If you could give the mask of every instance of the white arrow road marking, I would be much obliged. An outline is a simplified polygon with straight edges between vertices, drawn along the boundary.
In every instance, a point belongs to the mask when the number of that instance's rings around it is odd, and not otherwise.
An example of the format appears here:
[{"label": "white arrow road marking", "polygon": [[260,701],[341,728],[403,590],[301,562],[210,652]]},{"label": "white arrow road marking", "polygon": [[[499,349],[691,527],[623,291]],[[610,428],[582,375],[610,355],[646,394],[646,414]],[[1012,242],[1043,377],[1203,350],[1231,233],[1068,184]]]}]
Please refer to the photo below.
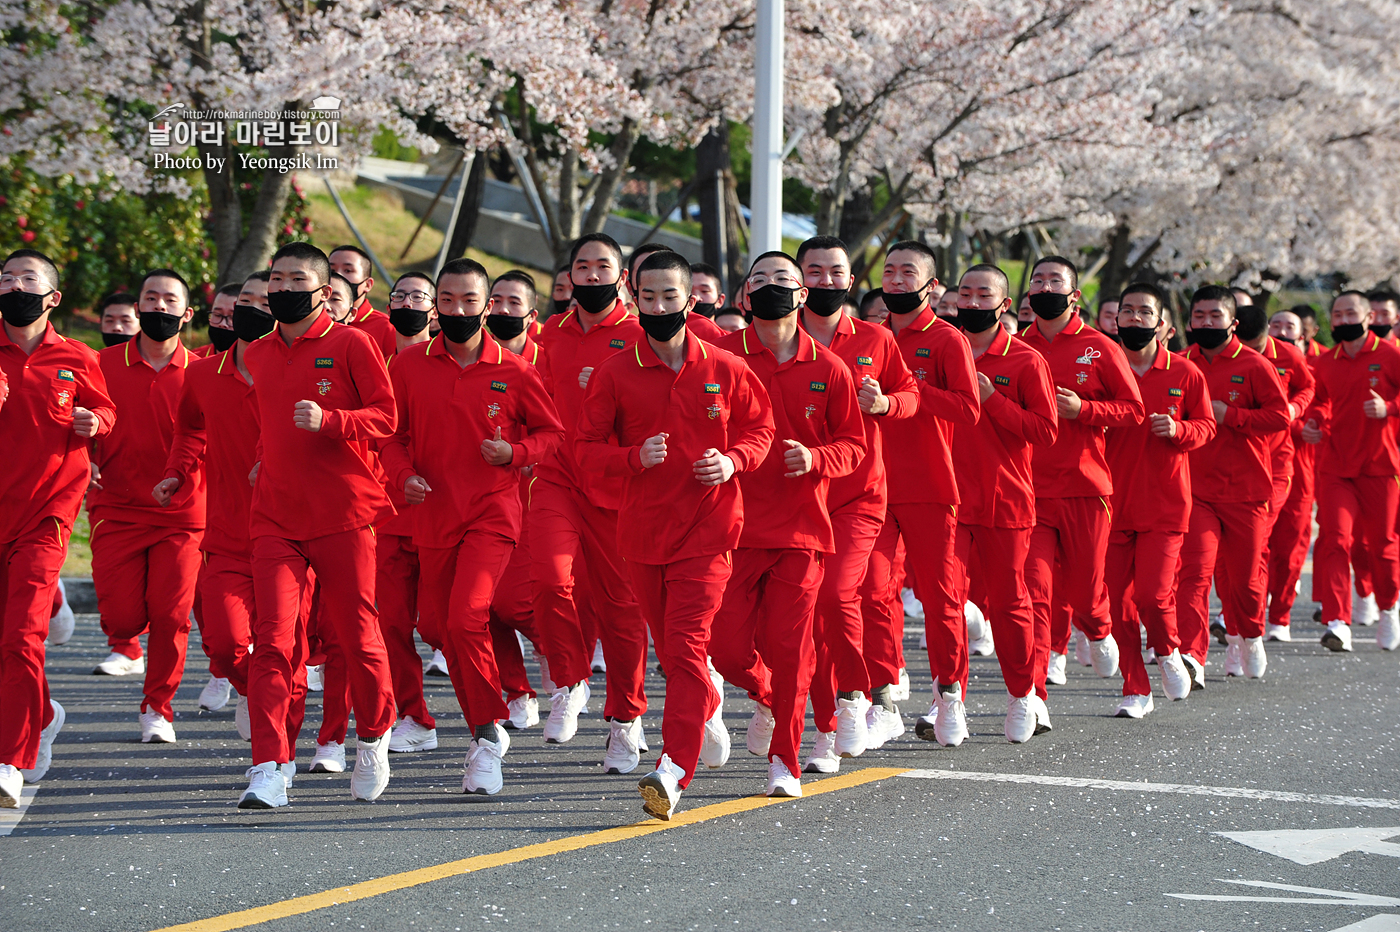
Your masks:
[{"label": "white arrow road marking", "polygon": [[24,814],[38,791],[38,785],[24,785],[17,807],[12,809],[0,809],[0,837],[9,836],[19,824]]},{"label": "white arrow road marking", "polygon": [[1375,828],[1355,827],[1325,830],[1292,830],[1237,832],[1221,832],[1215,833],[1244,845],[1305,865],[1321,863],[1354,851],[1400,858],[1400,845],[1384,840],[1400,835],[1400,826]]},{"label": "white arrow road marking", "polygon": [[1176,784],[1121,781],[1036,775],[944,770],[915,769],[899,775],[906,778],[1029,784],[1146,793],[1164,793],[1352,807],[1400,810],[1400,800],[1392,799],[1356,797],[1223,787]]},{"label": "white arrow road marking", "polygon": [[1374,916],[1356,923],[1332,931],[1334,932],[1400,932],[1400,915],[1392,914],[1383,914]]},{"label": "white arrow road marking", "polygon": [[1361,906],[1400,906],[1400,898],[1347,891],[1340,891],[1259,881],[1217,879],[1217,882],[1260,888],[1323,895],[1319,897],[1276,897],[1187,894],[1165,894],[1174,898],[1197,901],[1274,903]]}]

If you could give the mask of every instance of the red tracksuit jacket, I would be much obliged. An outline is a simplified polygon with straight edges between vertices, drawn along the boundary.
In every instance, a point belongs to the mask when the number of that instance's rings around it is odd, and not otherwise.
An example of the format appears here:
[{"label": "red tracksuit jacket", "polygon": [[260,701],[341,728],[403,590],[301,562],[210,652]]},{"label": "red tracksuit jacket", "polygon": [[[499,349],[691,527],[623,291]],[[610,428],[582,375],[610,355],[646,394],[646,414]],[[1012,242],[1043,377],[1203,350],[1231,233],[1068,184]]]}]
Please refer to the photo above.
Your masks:
[{"label": "red tracksuit jacket", "polygon": [[1048,365],[1038,353],[999,328],[990,347],[974,361],[977,370],[994,383],[995,391],[982,405],[982,415],[976,424],[958,424],[954,430],[953,461],[962,500],[957,517],[960,524],[1005,528],[1029,528],[1035,525],[1035,492],[1032,475],[1033,448],[1054,444],[1060,424]]},{"label": "red tracksuit jacket", "polygon": [[[413,539],[421,547],[442,548],[457,546],[468,530],[488,530],[518,542],[523,514],[518,492],[519,468],[536,463],[563,441],[564,431],[536,370],[523,358],[507,351],[488,334],[484,334],[478,362],[462,368],[453,358],[441,336],[406,350],[397,357],[391,374],[399,421],[393,439],[383,445],[382,458],[392,486],[400,490],[411,475],[422,476],[431,488],[423,505],[415,507]],[[494,436],[497,427],[513,448],[512,462],[503,466],[489,465],[480,454],[481,442]]]},{"label": "red tracksuit jacket", "polygon": [[[1296,413],[1295,422],[1310,405],[1315,391],[1315,380],[1307,360],[1297,348],[1270,336],[1261,354],[1268,360],[1278,376],[1286,397]],[[1276,479],[1293,477],[1294,473],[1295,446],[1291,429],[1275,435],[1272,445],[1271,469]]]},{"label": "red tracksuit jacket", "polygon": [[[782,364],[749,328],[728,335],[719,345],[741,357],[766,387],[771,401],[775,426],[774,441],[760,466],[740,477],[747,504],[745,525],[739,543],[740,548],[809,550],[835,553],[834,535],[827,507],[827,491],[831,479],[852,474],[866,454],[865,431],[850,372],[841,359],[798,327],[796,356]],[[800,478],[787,478],[784,457],[787,438],[797,441],[812,451],[812,469]]]},{"label": "red tracksuit jacket", "polygon": [[248,534],[252,492],[248,477],[255,463],[259,432],[256,395],[252,386],[240,375],[235,360],[236,346],[193,364],[187,371],[178,407],[174,438],[165,468],[165,477],[180,478],[183,487],[202,469],[207,478],[207,509],[212,518],[200,545],[202,550],[242,560],[251,560],[251,543]]},{"label": "red tracksuit jacket", "polygon": [[1054,385],[1075,392],[1084,402],[1077,418],[1060,421],[1057,439],[1051,447],[1038,447],[1034,453],[1033,464],[1036,496],[1046,498],[1109,497],[1114,489],[1105,454],[1105,431],[1109,428],[1137,424],[1143,419],[1143,407],[1134,376],[1117,344],[1076,317],[1051,341],[1046,340],[1037,323],[1024,331],[1019,337],[1046,359]]},{"label": "red tracksuit jacket", "polygon": [[[774,420],[768,394],[752,371],[733,354],[690,336],[685,343],[686,360],[678,373],[660,361],[645,338],[601,363],[593,373],[579,422],[575,454],[579,466],[593,474],[623,478],[617,547],[624,560],[657,566],[727,552],[738,546],[746,515],[737,475],[755,469],[764,459],[774,438]],[[717,486],[705,486],[694,477],[693,464],[711,447],[731,457],[737,477]],[[667,459],[652,468],[641,467],[640,446],[650,437],[667,432]]]},{"label": "red tracksuit jacket", "polygon": [[60,336],[50,324],[32,354],[27,355],[0,329],[0,381],[8,381],[8,397],[0,407],[0,437],[4,438],[8,463],[0,490],[0,545],[13,541],[45,519],[54,518],[65,528],[72,528],[90,479],[88,441],[73,432],[73,408],[84,407],[98,416],[98,438],[108,436],[117,420],[97,353],[82,343]]},{"label": "red tracksuit jacket", "polygon": [[[917,381],[920,401],[917,411],[910,417],[885,422],[884,450],[889,504],[934,503],[955,506],[959,503],[959,493],[952,469],[950,445],[955,424],[975,424],[980,414],[980,400],[969,346],[958,330],[937,317],[929,307],[894,337],[899,353]],[[888,319],[884,326],[893,332]]]},{"label": "red tracksuit jacket", "polygon": [[368,335],[379,349],[386,361],[396,353],[397,347],[396,333],[388,315],[373,308],[366,298],[355,310],[349,323],[350,327],[360,330]]},{"label": "red tracksuit jacket", "polygon": [[[261,464],[253,493],[249,537],[274,536],[290,540],[307,540],[379,524],[395,513],[377,473],[370,441],[391,436],[396,423],[395,403],[383,355],[370,338],[357,329],[337,325],[322,311],[306,333],[287,346],[277,329],[249,346],[244,361],[254,381],[260,428],[258,459]],[[294,405],[301,400],[312,400],[325,410],[322,429],[314,434],[293,425]]]},{"label": "red tracksuit jacket", "polygon": [[1206,359],[1199,346],[1191,345],[1182,354],[1199,367],[1204,375],[1212,401],[1223,401],[1229,408],[1213,439],[1190,454],[1192,496],[1206,502],[1268,501],[1272,495],[1271,445],[1273,435],[1288,428],[1287,403],[1275,369],[1259,354],[1232,336],[1212,362]]},{"label": "red tracksuit jacket", "polygon": [[1217,434],[1205,377],[1196,365],[1159,344],[1151,368],[1141,377],[1134,372],[1146,414],[1168,414],[1178,422],[1176,435],[1170,439],[1155,436],[1146,417],[1138,424],[1113,428],[1107,432],[1106,456],[1114,481],[1112,529],[1141,532],[1156,531],[1184,532],[1188,530],[1192,495],[1189,453],[1205,445]]},{"label": "red tracksuit jacket", "polygon": [[[1400,412],[1396,397],[1400,389],[1400,350],[1370,333],[1355,357],[1348,356],[1340,345],[1327,350],[1315,360],[1316,391],[1313,403],[1303,418],[1316,420],[1326,436],[1321,444],[1318,465],[1320,471],[1346,478],[1365,476],[1392,476],[1400,474],[1400,456],[1397,452],[1397,422]],[[1389,417],[1382,419],[1368,418],[1363,412],[1363,403],[1371,397],[1372,390],[1386,400]]]},{"label": "red tracksuit jacket", "polygon": [[687,315],[685,323],[690,333],[709,343],[713,344],[727,336],[727,332],[718,327],[712,320],[697,313],[692,312]]},{"label": "red tracksuit jacket", "polygon": [[102,474],[102,489],[89,492],[88,509],[93,523],[105,520],[173,528],[204,528],[206,517],[206,490],[203,467],[198,465],[165,509],[152,500],[152,488],[166,477],[166,464],[172,448],[179,401],[189,367],[198,360],[181,344],[168,364],[158,374],[139,353],[138,336],[122,344],[106,348],[98,353],[111,397],[121,415],[117,427],[94,445],[94,459]]}]

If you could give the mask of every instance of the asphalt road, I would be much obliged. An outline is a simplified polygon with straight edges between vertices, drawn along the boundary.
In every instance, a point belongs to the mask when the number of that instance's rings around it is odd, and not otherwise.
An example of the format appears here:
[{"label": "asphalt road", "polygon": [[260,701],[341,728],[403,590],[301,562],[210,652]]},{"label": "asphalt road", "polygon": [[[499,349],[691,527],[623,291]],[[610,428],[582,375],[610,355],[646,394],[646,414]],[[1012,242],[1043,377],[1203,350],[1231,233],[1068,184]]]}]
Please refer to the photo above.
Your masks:
[{"label": "asphalt road", "polygon": [[[440,750],[393,757],[394,781],[378,803],[353,803],[346,775],[297,775],[289,809],[247,813],[234,808],[249,763],[228,711],[200,717],[196,700],[206,675],[195,635],[177,707],[178,745],[138,743],[139,682],[88,675],[106,652],[94,616],[81,616],[75,639],[48,655],[52,690],[69,711],[52,770],[11,834],[0,839],[0,930],[156,930],[477,856],[506,852],[493,863],[375,895],[299,913],[286,904],[253,917],[267,930],[681,929],[1262,930],[1400,931],[1400,837],[1400,778],[1400,655],[1380,653],[1363,631],[1353,655],[1332,655],[1317,645],[1310,603],[1302,602],[1295,623],[1305,641],[1269,647],[1271,665],[1263,682],[1224,681],[1221,654],[1209,668],[1209,688],[1175,704],[1158,697],[1157,711],[1142,722],[1111,718],[1121,684],[1071,664],[1070,685],[1052,690],[1053,732],[1020,747],[1006,744],[1000,732],[1006,699],[994,658],[975,658],[969,701],[971,740],[950,750],[906,736],[843,767],[909,770],[786,803],[747,809],[743,799],[763,790],[765,765],[742,750],[748,702],[729,688],[726,706],[737,753],[724,769],[700,774],[682,800],[682,810],[739,810],[647,834],[606,831],[642,820],[636,777],[601,774],[602,725],[599,699],[571,745],[545,747],[537,729],[517,737],[505,763],[506,789],[496,798],[459,795],[467,736],[444,680],[429,681],[429,701],[440,717]],[[1337,855],[1319,862],[1316,835],[1264,840],[1282,855],[1218,833],[1388,829],[1334,842]],[[916,697],[902,708],[907,724],[926,707],[930,682],[911,630],[908,646]],[[646,732],[658,747],[664,680],[652,675]],[[524,860],[516,848],[553,842],[559,851]],[[301,743],[304,767],[319,714],[317,699]],[[203,928],[246,928],[248,917]],[[1092,781],[1166,784],[1145,789]]]}]

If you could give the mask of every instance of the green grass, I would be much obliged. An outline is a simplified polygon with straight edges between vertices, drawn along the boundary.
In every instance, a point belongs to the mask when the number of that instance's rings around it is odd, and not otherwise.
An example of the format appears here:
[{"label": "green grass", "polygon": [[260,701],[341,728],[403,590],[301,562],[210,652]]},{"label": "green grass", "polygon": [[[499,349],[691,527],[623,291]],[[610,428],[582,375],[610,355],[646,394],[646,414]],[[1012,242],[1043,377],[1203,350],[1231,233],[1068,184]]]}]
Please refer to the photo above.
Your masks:
[{"label": "green grass", "polygon": [[91,575],[90,525],[87,511],[83,510],[79,514],[72,531],[66,559],[59,575],[65,577],[86,577]]}]

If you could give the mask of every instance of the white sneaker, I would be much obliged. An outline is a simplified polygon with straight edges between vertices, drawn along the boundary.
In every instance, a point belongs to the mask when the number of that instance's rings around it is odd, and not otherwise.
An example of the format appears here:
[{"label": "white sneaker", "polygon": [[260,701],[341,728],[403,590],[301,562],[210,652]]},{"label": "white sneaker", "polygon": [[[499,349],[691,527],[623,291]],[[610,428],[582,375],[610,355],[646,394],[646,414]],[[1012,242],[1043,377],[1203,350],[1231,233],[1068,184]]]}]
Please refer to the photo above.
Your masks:
[{"label": "white sneaker", "polygon": [[293,783],[297,768],[294,761],[285,763],[279,764],[279,770],[283,777],[287,791],[292,789]]},{"label": "white sneaker", "polygon": [[51,698],[50,702],[54,717],[48,726],[44,727],[40,733],[35,768],[20,770],[24,783],[37,783],[47,774],[52,762],[52,750],[54,741],[66,721],[66,713],[61,704]]},{"label": "white sneaker", "polygon": [[642,727],[639,718],[629,722],[610,721],[610,730],[606,743],[603,763],[606,774],[630,774],[640,764],[640,751],[639,740]]},{"label": "white sneaker", "polygon": [[1031,694],[1025,697],[1018,698],[1014,696],[1009,697],[1008,708],[1004,724],[1004,735],[1010,743],[1025,743],[1035,734],[1036,718],[1033,700],[1034,690]]},{"label": "white sneaker", "polygon": [[907,669],[902,667],[899,671],[898,679],[896,683],[891,685],[890,698],[894,702],[907,701],[910,699],[911,689],[910,679],[907,672]]},{"label": "white sneaker", "polygon": [[1053,730],[1046,702],[1033,691],[1028,697],[1035,715],[1034,735],[1047,733]]},{"label": "white sneaker", "polygon": [[579,714],[587,703],[588,689],[586,682],[581,682],[570,688],[557,688],[551,698],[551,711],[543,729],[544,738],[547,743],[566,743],[574,737],[577,732]]},{"label": "white sneaker", "polygon": [[929,741],[936,741],[936,727],[939,710],[937,699],[937,685],[935,681],[935,698],[931,704],[927,713],[916,718],[914,728],[915,736],[922,740]]},{"label": "white sneaker", "polygon": [[1376,624],[1379,619],[1379,610],[1374,593],[1363,597],[1353,594],[1352,624],[1369,627]]},{"label": "white sneaker", "polygon": [[388,751],[398,753],[435,750],[438,746],[438,740],[435,728],[427,728],[418,723],[410,716],[406,715],[391,732]]},{"label": "white sneaker", "polygon": [[1189,654],[1180,654],[1181,658],[1191,676],[1191,690],[1204,690],[1206,683],[1205,678],[1204,665],[1199,662]]},{"label": "white sneaker", "polygon": [[266,762],[247,769],[246,775],[249,779],[249,786],[240,796],[237,809],[269,809],[287,806],[288,802],[286,780],[279,765],[274,762]]},{"label": "white sneaker", "polygon": [[112,651],[107,658],[93,669],[93,675],[120,676],[139,674],[145,674],[145,656],[134,660],[118,652]]},{"label": "white sneaker", "polygon": [[8,764],[0,764],[0,808],[12,809],[17,808],[23,791],[23,778],[20,769]]},{"label": "white sneaker", "polygon": [[432,657],[424,672],[425,677],[436,677],[445,678],[450,676],[445,655],[441,650],[435,650]]},{"label": "white sneaker", "polygon": [[308,691],[317,692],[323,691],[324,687],[324,665],[316,665],[312,666],[308,665],[306,668],[307,685]]},{"label": "white sneaker", "polygon": [[1377,645],[1380,650],[1393,651],[1400,647],[1400,603],[1379,612],[1379,624],[1377,632]]},{"label": "white sneaker", "polygon": [[991,656],[995,649],[992,633],[992,627],[978,607],[973,602],[966,602],[964,608],[964,614],[968,630],[968,648],[970,656]]},{"label": "white sneaker", "polygon": [[1227,642],[1224,665],[1226,677],[1240,677],[1244,675],[1243,656],[1243,638],[1239,635],[1226,635]]},{"label": "white sneaker", "polygon": [[324,745],[318,744],[309,769],[313,773],[343,773],[346,768],[346,757],[344,743],[331,742]]},{"label": "white sneaker", "polygon": [[841,758],[836,751],[836,732],[823,732],[819,731],[813,745],[812,751],[804,765],[804,773],[834,774],[838,772]]},{"label": "white sneaker", "polygon": [[251,741],[251,725],[247,697],[240,695],[236,700],[234,720],[237,732],[244,741]]},{"label": "white sneaker", "polygon": [[927,636],[926,632],[921,632],[919,636],[919,650],[927,650]]},{"label": "white sneaker", "polygon": [[1075,627],[1071,633],[1070,644],[1077,663],[1082,666],[1092,666],[1092,659],[1090,653],[1089,640],[1085,634]]},{"label": "white sneaker", "polygon": [[905,728],[897,707],[892,711],[873,704],[867,714],[867,749],[879,748],[889,741],[904,734]]},{"label": "white sneaker", "polygon": [[539,724],[538,702],[535,696],[523,695],[507,703],[509,718],[499,724],[503,727],[512,730],[522,730]]},{"label": "white sneaker", "polygon": [[1157,658],[1165,696],[1174,701],[1186,698],[1192,688],[1192,677],[1178,649],[1173,651],[1171,655]]},{"label": "white sneaker", "polygon": [[232,686],[228,679],[212,676],[201,692],[199,699],[199,705],[202,710],[211,712],[222,710],[229,703],[232,692]]},{"label": "white sneaker", "polygon": [[599,674],[606,674],[606,663],[602,646],[601,641],[596,641],[591,662],[591,672]]},{"label": "white sneaker", "polygon": [[1264,674],[1267,667],[1267,656],[1265,650],[1263,636],[1243,639],[1242,650],[1242,658],[1244,666],[1244,673],[1247,678],[1261,678]]},{"label": "white sneaker", "polygon": [[1123,697],[1116,710],[1115,716],[1136,719],[1140,719],[1154,710],[1154,703],[1152,695],[1127,695]]},{"label": "white sneaker", "polygon": [[1222,611],[1215,615],[1209,626],[1209,633],[1216,638],[1220,644],[1228,646],[1228,643],[1226,639],[1228,631]]},{"label": "white sneaker", "polygon": [[541,691],[552,695],[557,691],[558,687],[554,682],[551,677],[548,661],[546,656],[537,652],[532,652],[533,656],[540,670],[541,680]]},{"label": "white sneaker", "polygon": [[157,711],[152,708],[139,714],[139,720],[142,743],[175,743],[177,739],[172,722],[166,719]]},{"label": "white sneaker", "polygon": [[61,597],[61,603],[58,612],[50,619],[49,632],[46,641],[49,645],[58,646],[65,644],[70,640],[74,632],[76,621],[75,615],[66,598],[66,591],[61,578],[58,583],[58,587]]},{"label": "white sneaker", "polygon": [[1085,639],[1089,646],[1090,664],[1096,674],[1103,678],[1111,677],[1118,673],[1120,655],[1118,645],[1110,633],[1101,640],[1089,641],[1086,635]]},{"label": "white sneaker", "polygon": [[835,751],[840,757],[849,758],[859,757],[866,750],[867,736],[866,715],[870,703],[858,693],[855,699],[844,699],[838,698],[835,718],[834,743]]},{"label": "white sneaker", "polygon": [[1290,625],[1276,625],[1272,623],[1266,623],[1266,628],[1265,637],[1267,641],[1288,642],[1292,642],[1291,631]]},{"label": "white sneaker", "polygon": [[1321,644],[1334,652],[1352,652],[1352,634],[1349,625],[1343,620],[1334,620],[1327,623],[1327,631],[1321,636]]},{"label": "white sneaker", "polygon": [[772,737],[775,730],[775,721],[771,709],[755,702],[754,711],[748,725],[746,740],[746,746],[750,754],[764,757],[768,755]]},{"label": "white sneaker", "polygon": [[793,775],[782,761],[776,760],[769,763],[769,772],[765,795],[771,798],[801,798],[802,790],[799,778]]},{"label": "white sneaker", "polygon": [[961,684],[955,684],[947,691],[937,690],[938,713],[934,728],[936,739],[940,745],[947,747],[958,747],[968,736],[965,706],[963,701]]},{"label": "white sneaker", "polygon": [[716,712],[705,722],[700,759],[708,769],[718,769],[728,762],[731,751],[731,739],[722,716],[722,708],[717,708]]},{"label": "white sneaker", "polygon": [[391,774],[389,759],[389,735],[385,734],[373,740],[358,738],[356,762],[351,779],[351,798],[369,801],[377,799],[388,785]]},{"label": "white sneaker", "polygon": [[909,619],[916,621],[922,621],[925,616],[924,609],[921,602],[915,596],[912,589],[906,588],[901,591],[901,599],[905,616]]},{"label": "white sneaker", "polygon": [[473,739],[465,759],[462,792],[481,795],[496,795],[503,788],[502,760],[510,745],[508,733],[498,727],[497,732],[499,740],[494,742],[481,738]]},{"label": "white sneaker", "polygon": [[1046,679],[1048,683],[1058,686],[1063,686],[1067,684],[1067,655],[1050,651]]},{"label": "white sneaker", "polygon": [[638,788],[644,800],[644,810],[650,816],[665,821],[670,820],[681,797],[681,790],[677,782],[684,776],[684,771],[672,762],[669,755],[663,754],[656,770],[639,780]]}]

